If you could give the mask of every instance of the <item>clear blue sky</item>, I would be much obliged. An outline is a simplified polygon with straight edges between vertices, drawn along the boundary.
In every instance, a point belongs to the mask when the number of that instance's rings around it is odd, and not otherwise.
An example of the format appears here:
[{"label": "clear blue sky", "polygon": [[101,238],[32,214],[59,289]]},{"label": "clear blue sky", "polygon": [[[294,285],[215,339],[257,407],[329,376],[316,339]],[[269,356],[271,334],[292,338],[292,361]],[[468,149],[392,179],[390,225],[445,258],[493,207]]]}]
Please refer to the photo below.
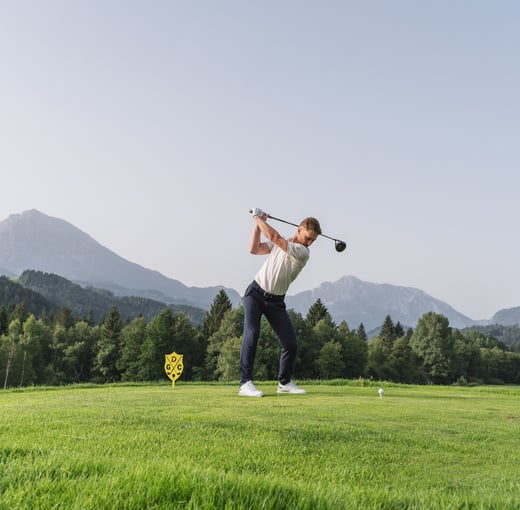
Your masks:
[{"label": "clear blue sky", "polygon": [[[420,288],[474,319],[488,318],[499,309],[520,305],[520,237],[518,233],[520,173],[520,65],[519,1],[272,1],[241,1],[0,0],[0,220],[32,208],[70,222],[122,257],[194,286],[225,285],[242,292],[263,260],[247,253],[252,222],[247,210],[255,206],[294,222],[309,214],[320,218],[325,233],[349,242],[349,250],[337,255],[330,240],[322,239],[313,247],[310,262],[291,289],[292,294],[350,274],[367,281]],[[276,224],[283,234],[293,234],[292,227]]]}]

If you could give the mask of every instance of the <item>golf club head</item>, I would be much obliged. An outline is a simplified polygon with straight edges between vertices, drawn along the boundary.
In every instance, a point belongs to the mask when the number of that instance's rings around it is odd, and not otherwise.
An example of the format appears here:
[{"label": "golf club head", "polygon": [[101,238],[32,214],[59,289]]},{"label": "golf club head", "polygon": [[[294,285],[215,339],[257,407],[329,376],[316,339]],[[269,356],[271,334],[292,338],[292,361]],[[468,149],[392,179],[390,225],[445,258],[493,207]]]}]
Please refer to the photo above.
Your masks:
[{"label": "golf club head", "polygon": [[338,240],[335,240],[335,248],[337,252],[343,252],[346,248],[346,243],[342,241]]}]

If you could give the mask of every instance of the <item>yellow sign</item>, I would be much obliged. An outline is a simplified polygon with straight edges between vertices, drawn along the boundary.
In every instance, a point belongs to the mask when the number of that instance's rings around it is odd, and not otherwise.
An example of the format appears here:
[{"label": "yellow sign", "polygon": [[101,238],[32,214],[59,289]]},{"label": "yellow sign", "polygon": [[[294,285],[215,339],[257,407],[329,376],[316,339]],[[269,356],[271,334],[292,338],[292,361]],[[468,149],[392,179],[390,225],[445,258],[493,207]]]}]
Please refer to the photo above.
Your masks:
[{"label": "yellow sign", "polygon": [[183,362],[183,355],[173,352],[170,354],[165,356],[165,363],[164,367],[167,375],[172,382],[173,390],[175,387],[175,381],[179,378],[182,373],[184,367]]}]

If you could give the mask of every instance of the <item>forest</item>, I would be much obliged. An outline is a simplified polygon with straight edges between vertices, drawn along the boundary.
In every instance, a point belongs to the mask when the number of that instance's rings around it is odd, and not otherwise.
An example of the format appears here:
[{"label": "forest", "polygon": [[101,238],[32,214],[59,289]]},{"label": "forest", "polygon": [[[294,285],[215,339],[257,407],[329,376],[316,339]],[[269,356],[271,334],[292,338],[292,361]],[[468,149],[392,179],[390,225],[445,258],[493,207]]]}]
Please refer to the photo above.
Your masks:
[{"label": "forest", "polygon": [[[200,324],[192,323],[186,314],[166,307],[150,318],[139,315],[132,319],[122,319],[117,306],[112,306],[109,312],[96,323],[90,314],[79,318],[64,306],[50,311],[40,306],[30,311],[23,301],[0,306],[0,383],[6,388],[40,385],[158,381],[167,379],[164,368],[165,355],[175,351],[184,355],[184,372],[178,381],[237,381],[243,321],[243,307],[233,307],[225,291],[220,290]],[[431,312],[422,315],[414,329],[406,328],[387,315],[377,335],[369,340],[363,323],[354,328],[344,322],[336,324],[319,298],[304,315],[288,310],[298,336],[299,348],[294,374],[297,380],[316,379],[320,380],[365,378],[374,380],[421,384],[520,384],[520,357],[518,341],[508,345],[489,332],[499,329],[473,329],[462,331],[450,328],[447,317]],[[263,320],[255,368],[256,380],[276,380],[280,350],[278,341],[267,322]]]}]

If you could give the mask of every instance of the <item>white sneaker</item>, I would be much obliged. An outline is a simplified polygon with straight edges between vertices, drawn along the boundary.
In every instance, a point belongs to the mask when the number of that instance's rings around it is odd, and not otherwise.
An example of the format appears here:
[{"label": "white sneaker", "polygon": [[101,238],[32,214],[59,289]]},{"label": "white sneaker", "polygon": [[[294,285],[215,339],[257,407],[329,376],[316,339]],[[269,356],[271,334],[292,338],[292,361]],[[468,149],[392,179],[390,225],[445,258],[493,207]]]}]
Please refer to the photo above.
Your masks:
[{"label": "white sneaker", "polygon": [[295,384],[292,381],[284,385],[280,383],[278,385],[277,393],[280,394],[305,394],[308,392],[304,389],[301,389]]},{"label": "white sneaker", "polygon": [[241,385],[239,391],[239,395],[241,396],[254,397],[263,397],[264,393],[256,388],[252,381],[247,381],[247,382]]}]

